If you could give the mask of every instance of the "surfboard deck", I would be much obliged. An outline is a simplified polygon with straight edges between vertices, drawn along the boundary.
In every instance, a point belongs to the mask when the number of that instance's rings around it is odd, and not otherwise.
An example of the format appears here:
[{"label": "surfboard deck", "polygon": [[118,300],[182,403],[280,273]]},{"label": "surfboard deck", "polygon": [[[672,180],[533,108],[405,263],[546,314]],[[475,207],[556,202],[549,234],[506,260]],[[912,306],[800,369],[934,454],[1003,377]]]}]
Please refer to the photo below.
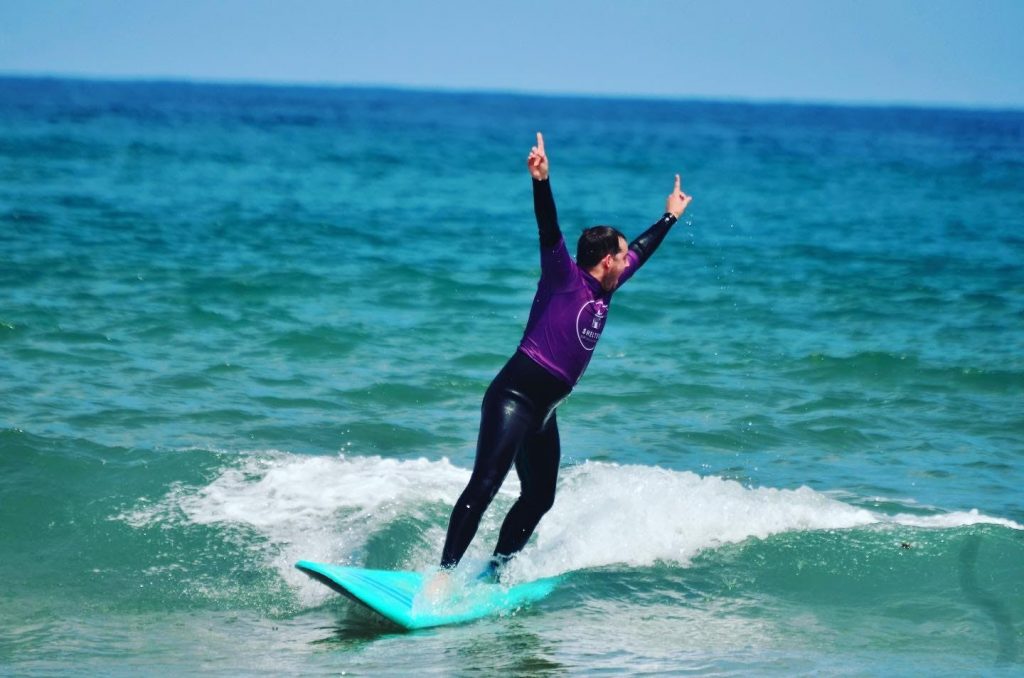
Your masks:
[{"label": "surfboard deck", "polygon": [[473,582],[458,586],[452,595],[442,600],[433,601],[420,594],[425,582],[425,576],[419,572],[378,570],[327,564],[303,560],[296,563],[297,568],[403,628],[414,629],[467,622],[488,616],[511,612],[548,595],[556,586],[558,578],[550,578],[509,586],[493,583]]}]

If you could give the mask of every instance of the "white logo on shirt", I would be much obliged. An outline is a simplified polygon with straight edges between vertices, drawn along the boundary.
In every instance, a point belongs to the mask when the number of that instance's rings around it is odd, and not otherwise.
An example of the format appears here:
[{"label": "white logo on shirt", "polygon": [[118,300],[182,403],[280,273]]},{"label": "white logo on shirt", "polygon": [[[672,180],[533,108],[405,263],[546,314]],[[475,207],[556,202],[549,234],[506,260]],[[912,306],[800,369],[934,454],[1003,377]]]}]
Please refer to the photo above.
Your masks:
[{"label": "white logo on shirt", "polygon": [[577,335],[582,347],[587,351],[593,351],[602,332],[607,317],[608,305],[602,300],[592,300],[583,304],[578,313],[576,323]]}]

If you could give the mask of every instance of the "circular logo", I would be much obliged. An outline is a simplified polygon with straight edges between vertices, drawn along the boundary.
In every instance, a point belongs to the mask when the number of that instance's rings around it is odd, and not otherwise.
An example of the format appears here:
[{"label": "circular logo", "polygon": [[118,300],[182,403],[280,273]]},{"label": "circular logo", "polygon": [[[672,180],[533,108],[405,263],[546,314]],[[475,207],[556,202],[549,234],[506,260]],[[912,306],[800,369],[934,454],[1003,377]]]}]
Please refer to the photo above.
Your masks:
[{"label": "circular logo", "polygon": [[582,305],[577,316],[576,325],[578,339],[585,350],[593,351],[600,337],[604,327],[607,315],[608,307],[604,301],[598,300],[591,300]]}]

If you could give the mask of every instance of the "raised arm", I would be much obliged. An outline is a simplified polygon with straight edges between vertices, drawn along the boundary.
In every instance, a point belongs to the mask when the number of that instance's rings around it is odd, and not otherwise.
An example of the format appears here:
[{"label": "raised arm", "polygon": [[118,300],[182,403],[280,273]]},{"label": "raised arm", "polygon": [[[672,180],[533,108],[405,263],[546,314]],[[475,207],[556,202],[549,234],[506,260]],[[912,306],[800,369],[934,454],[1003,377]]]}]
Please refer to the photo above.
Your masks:
[{"label": "raised arm", "polygon": [[538,226],[541,248],[548,249],[555,246],[562,236],[558,223],[557,214],[549,180],[549,167],[542,134],[537,132],[537,144],[532,148],[527,160],[528,169],[533,179],[533,194],[535,214]]},{"label": "raised arm", "polygon": [[681,191],[680,177],[677,173],[673,190],[667,198],[665,215],[632,242],[629,247],[637,256],[637,268],[645,262],[656,250],[670,229],[686,209],[693,198]]}]

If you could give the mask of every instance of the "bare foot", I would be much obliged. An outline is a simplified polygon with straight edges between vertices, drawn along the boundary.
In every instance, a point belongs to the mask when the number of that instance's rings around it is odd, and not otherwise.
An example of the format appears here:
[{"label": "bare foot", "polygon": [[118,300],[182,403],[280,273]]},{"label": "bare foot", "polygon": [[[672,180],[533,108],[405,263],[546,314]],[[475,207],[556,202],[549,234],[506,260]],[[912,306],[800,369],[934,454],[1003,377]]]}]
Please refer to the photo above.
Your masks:
[{"label": "bare foot", "polygon": [[421,592],[427,602],[435,603],[450,597],[451,589],[453,585],[451,574],[448,570],[440,570],[424,583]]}]

